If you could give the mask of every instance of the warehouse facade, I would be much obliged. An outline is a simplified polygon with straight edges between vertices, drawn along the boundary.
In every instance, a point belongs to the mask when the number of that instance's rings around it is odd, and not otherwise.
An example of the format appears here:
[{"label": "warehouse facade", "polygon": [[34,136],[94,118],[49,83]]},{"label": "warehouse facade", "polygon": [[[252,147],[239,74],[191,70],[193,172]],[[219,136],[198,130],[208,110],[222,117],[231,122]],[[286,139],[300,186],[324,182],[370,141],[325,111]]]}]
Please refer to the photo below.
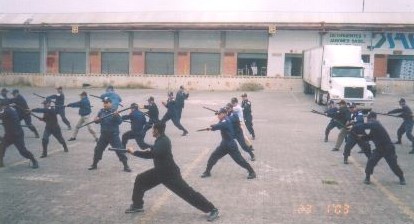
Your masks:
[{"label": "warehouse facade", "polygon": [[152,76],[156,75],[188,77],[206,76],[288,78],[300,78],[302,70],[302,51],[327,44],[344,44],[361,46],[363,53],[362,60],[366,63],[368,72],[373,77],[400,80],[414,80],[414,20],[410,13],[401,13],[397,16],[384,13],[344,13],[339,19],[336,13],[319,14],[311,13],[302,13],[296,17],[290,13],[254,13],[245,15],[244,21],[239,21],[238,14],[224,17],[217,15],[189,15],[177,21],[174,17],[165,15],[161,18],[149,13],[97,13],[93,15],[75,14],[66,15],[54,14],[7,14],[0,16],[0,58],[2,74],[48,74],[63,75],[71,74],[96,75]]}]

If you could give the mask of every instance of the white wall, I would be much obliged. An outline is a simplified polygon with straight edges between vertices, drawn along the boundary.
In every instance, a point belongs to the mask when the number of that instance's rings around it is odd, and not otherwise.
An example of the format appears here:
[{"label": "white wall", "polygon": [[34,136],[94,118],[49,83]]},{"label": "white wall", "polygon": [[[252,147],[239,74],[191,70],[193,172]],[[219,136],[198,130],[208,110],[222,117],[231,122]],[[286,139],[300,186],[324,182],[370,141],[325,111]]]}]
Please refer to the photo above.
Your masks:
[{"label": "white wall", "polygon": [[315,31],[277,31],[275,35],[269,37],[268,56],[268,76],[277,76],[284,77],[284,58],[286,53],[301,54],[303,50],[309,49],[314,47],[319,46],[319,33]]}]

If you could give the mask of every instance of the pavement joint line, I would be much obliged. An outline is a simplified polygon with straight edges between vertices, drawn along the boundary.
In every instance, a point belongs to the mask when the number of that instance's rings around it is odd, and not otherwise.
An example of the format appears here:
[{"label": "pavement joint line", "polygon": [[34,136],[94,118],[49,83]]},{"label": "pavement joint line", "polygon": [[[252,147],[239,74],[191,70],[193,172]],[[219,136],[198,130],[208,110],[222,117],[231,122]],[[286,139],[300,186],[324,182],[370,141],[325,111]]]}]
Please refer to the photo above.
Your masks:
[{"label": "pavement joint line", "polygon": [[[141,220],[139,220],[139,224],[145,224],[152,220],[157,213],[164,204],[168,201],[172,194],[172,192],[171,191],[167,189],[157,201],[149,210],[149,212],[145,214]],[[195,168],[195,166],[199,165],[202,159],[210,152],[210,148],[205,148],[190,164],[182,173],[183,180],[184,179],[186,179],[194,168]]]},{"label": "pavement joint line", "polygon": [[[383,194],[385,194],[389,200],[393,203],[398,206],[399,209],[413,221],[414,221],[414,211],[405,203],[399,198],[396,196],[375,178],[371,176],[371,182],[375,184]],[[351,157],[350,156],[350,160],[354,166],[364,173],[366,173],[365,172],[361,164]]]},{"label": "pavement joint line", "polygon": [[[7,166],[7,167],[11,167],[19,165],[24,163],[27,162],[27,159],[19,161],[18,161]],[[48,155],[52,155],[58,152],[63,151],[63,149],[53,149],[55,150],[51,150],[49,151],[48,149]],[[68,148],[71,148],[79,144],[80,143],[74,143],[66,146],[68,146]],[[40,163],[39,166],[41,165]]]}]

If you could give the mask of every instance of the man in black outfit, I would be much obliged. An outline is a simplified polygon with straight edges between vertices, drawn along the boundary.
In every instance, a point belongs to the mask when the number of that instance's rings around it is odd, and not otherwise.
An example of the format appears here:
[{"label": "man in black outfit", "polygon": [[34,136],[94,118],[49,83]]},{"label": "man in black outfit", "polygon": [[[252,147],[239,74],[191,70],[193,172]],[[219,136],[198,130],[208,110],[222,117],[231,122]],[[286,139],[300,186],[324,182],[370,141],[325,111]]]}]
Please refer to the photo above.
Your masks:
[{"label": "man in black outfit", "polygon": [[46,99],[51,100],[55,99],[55,104],[57,113],[61,116],[62,121],[67,125],[69,131],[70,129],[71,131],[71,125],[68,119],[66,118],[65,113],[65,104],[64,106],[65,101],[65,97],[63,93],[63,90],[61,86],[60,86],[56,88],[57,92],[57,94],[51,95],[46,98]]},{"label": "man in black outfit", "polygon": [[33,124],[32,123],[31,115],[30,114],[30,110],[28,106],[27,102],[24,97],[20,94],[18,89],[14,89],[12,92],[13,99],[10,99],[10,102],[15,104],[15,107],[18,114],[20,120],[24,120],[27,127],[34,133],[36,138],[39,138],[39,135],[37,130]]},{"label": "man in black outfit", "polygon": [[373,173],[374,168],[380,160],[384,157],[389,166],[396,176],[397,175],[399,178],[401,186],[406,184],[403,172],[399,166],[397,162],[397,156],[395,152],[395,148],[387,132],[380,122],[376,120],[377,116],[375,112],[371,112],[367,117],[367,123],[357,125],[351,129],[350,133],[355,135],[355,130],[360,128],[366,130],[370,130],[370,133],[367,135],[357,135],[357,137],[363,140],[370,140],[374,142],[376,148],[373,152],[368,160],[365,171],[366,175],[364,182],[366,184],[370,184],[370,177]]},{"label": "man in black outfit", "polygon": [[172,148],[170,140],[165,134],[165,123],[155,123],[153,129],[153,135],[156,139],[154,144],[151,148],[151,150],[145,151],[139,150],[135,151],[130,147],[127,148],[128,152],[132,155],[146,159],[153,159],[154,164],[154,168],[137,175],[134,185],[132,198],[133,204],[124,213],[129,213],[142,212],[144,203],[143,199],[145,192],[160,184],[164,185],[173,192],[196,208],[206,213],[209,212],[208,221],[214,221],[218,216],[218,209],[201,194],[190,187],[182,178],[179,168],[174,161],[171,149]]},{"label": "man in black outfit", "polygon": [[161,103],[167,108],[167,111],[161,120],[162,123],[166,123],[168,120],[172,120],[173,123],[178,129],[183,131],[183,132],[182,136],[186,136],[188,133],[188,131],[184,128],[180,122],[180,118],[178,117],[177,110],[177,106],[176,102],[174,98],[173,92],[169,92],[168,95],[168,99],[166,103],[164,102]]},{"label": "man in black outfit", "polygon": [[40,158],[48,157],[47,156],[47,149],[50,135],[53,135],[63,147],[64,151],[64,152],[68,152],[68,148],[64,139],[62,135],[61,129],[58,123],[57,116],[58,113],[55,107],[51,107],[51,102],[48,98],[42,103],[44,104],[44,108],[37,108],[30,110],[33,112],[38,113],[42,113],[44,114],[42,119],[46,124],[43,134],[42,141],[43,152]]},{"label": "man in black outfit", "polygon": [[214,165],[223,157],[229,154],[236,163],[247,170],[248,174],[247,179],[252,179],[256,178],[256,173],[247,161],[242,157],[237,145],[234,139],[235,137],[233,127],[231,120],[227,116],[227,111],[225,108],[221,108],[217,114],[219,121],[218,123],[210,126],[211,127],[206,129],[213,131],[220,130],[221,132],[222,140],[220,144],[210,156],[207,163],[207,167],[201,176],[201,178],[211,177],[211,171]]},{"label": "man in black outfit", "polygon": [[143,132],[144,138],[147,131],[152,128],[153,124],[159,122],[159,111],[157,106],[155,103],[154,96],[153,98],[152,96],[148,98],[148,105],[144,105],[144,109],[147,109],[148,111],[147,113],[149,118],[148,122],[145,125],[143,129],[144,134]]},{"label": "man in black outfit", "polygon": [[15,110],[9,106],[7,100],[0,100],[0,118],[3,124],[5,133],[3,138],[0,144],[0,168],[4,166],[3,161],[4,155],[6,150],[9,145],[14,145],[22,156],[32,161],[32,168],[34,169],[38,168],[38,163],[31,152],[27,150],[25,146],[24,137],[24,133],[20,124],[19,116]]},{"label": "man in black outfit", "polygon": [[246,93],[245,93],[241,95],[242,99],[242,104],[241,106],[243,110],[243,116],[246,127],[249,132],[252,136],[253,141],[255,138],[255,132],[253,128],[253,126],[252,119],[253,121],[251,106],[251,102],[248,100],[247,95]]},{"label": "man in black outfit", "polygon": [[185,92],[184,86],[180,86],[179,90],[177,91],[175,101],[176,101],[176,105],[177,115],[178,119],[181,119],[182,111],[184,107],[185,101],[186,100],[188,99],[189,95],[189,93]]},{"label": "man in black outfit", "polygon": [[387,113],[388,114],[395,114],[399,113],[399,117],[403,118],[403,122],[400,126],[397,131],[397,136],[398,140],[393,144],[401,144],[401,140],[404,133],[405,133],[407,137],[412,143],[412,150],[408,153],[413,154],[414,154],[414,138],[412,134],[413,124],[414,126],[413,115],[412,111],[406,104],[405,98],[401,98],[399,101],[399,106],[400,104],[401,108],[392,110]]}]

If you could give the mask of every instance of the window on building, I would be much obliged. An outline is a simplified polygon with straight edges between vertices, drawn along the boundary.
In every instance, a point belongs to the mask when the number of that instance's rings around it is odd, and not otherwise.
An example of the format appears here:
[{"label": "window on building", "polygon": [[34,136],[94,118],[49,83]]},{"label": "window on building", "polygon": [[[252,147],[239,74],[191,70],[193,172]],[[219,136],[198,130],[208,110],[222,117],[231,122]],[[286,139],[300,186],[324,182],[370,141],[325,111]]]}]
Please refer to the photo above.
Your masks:
[{"label": "window on building", "polygon": [[13,52],[13,72],[16,73],[39,73],[40,71],[40,53],[38,52]]},{"label": "window on building", "polygon": [[102,62],[101,66],[102,74],[129,74],[129,53],[127,52],[103,52],[102,55]]},{"label": "window on building", "polygon": [[237,57],[237,74],[240,75],[245,75],[262,76],[266,76],[267,70],[267,54],[263,53],[239,53]]},{"label": "window on building", "polygon": [[218,53],[191,53],[190,71],[192,75],[216,75],[220,74],[220,54]]},{"label": "window on building", "polygon": [[302,76],[302,71],[303,63],[302,54],[287,54],[285,55],[284,72],[285,76]]},{"label": "window on building", "polygon": [[412,79],[414,79],[414,56],[412,55],[390,55],[388,56],[387,65],[387,74],[389,74],[390,78]]},{"label": "window on building", "polygon": [[85,74],[86,72],[86,53],[84,52],[60,52],[59,55],[59,73],[66,74]]},{"label": "window on building", "polygon": [[148,74],[172,75],[174,74],[174,53],[164,52],[149,52],[145,54],[145,73]]},{"label": "window on building", "polygon": [[364,64],[365,63],[370,63],[370,55],[362,55],[361,58]]}]

